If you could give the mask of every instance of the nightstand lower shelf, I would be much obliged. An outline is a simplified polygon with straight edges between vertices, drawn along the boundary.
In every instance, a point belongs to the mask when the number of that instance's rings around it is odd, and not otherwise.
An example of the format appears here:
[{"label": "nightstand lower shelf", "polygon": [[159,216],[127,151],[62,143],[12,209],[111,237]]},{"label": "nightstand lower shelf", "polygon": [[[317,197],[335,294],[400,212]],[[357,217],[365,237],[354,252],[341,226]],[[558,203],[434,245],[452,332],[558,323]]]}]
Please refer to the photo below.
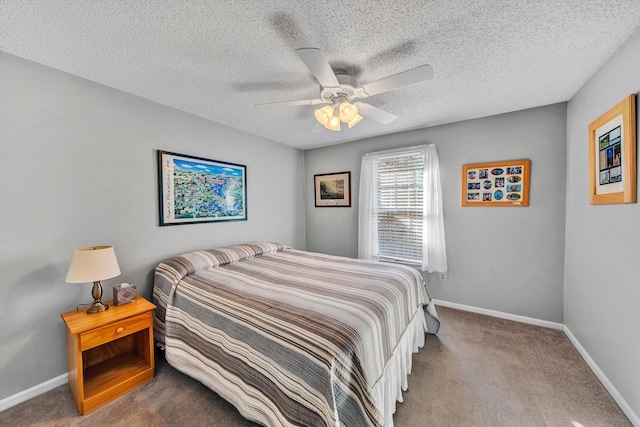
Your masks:
[{"label": "nightstand lower shelf", "polygon": [[154,367],[134,351],[130,351],[84,370],[84,413],[88,412],[120,395],[125,393],[153,378],[154,371]]}]

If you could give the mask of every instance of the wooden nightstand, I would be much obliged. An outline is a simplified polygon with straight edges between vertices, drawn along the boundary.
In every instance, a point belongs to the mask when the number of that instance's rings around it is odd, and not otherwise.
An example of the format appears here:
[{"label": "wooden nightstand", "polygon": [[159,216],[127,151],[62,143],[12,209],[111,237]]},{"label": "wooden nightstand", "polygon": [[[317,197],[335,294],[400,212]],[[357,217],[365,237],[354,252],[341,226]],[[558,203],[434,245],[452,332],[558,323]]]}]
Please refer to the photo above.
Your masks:
[{"label": "wooden nightstand", "polygon": [[138,295],[137,301],[119,306],[108,301],[109,309],[101,313],[91,314],[86,313],[87,308],[68,312],[61,315],[66,324],[66,333],[69,387],[81,416],[88,413],[142,384],[152,379],[154,375],[154,351],[152,313],[156,306]]}]

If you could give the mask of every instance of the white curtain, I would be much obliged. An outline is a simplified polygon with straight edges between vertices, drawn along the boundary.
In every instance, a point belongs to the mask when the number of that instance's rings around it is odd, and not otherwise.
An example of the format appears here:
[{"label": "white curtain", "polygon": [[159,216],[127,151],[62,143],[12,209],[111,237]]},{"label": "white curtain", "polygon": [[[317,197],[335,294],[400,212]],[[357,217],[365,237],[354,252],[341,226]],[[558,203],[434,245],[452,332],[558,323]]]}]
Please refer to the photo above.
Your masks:
[{"label": "white curtain", "polygon": [[423,233],[422,252],[423,256],[421,270],[429,272],[447,272],[447,263],[439,167],[437,152],[434,144],[418,147],[406,148],[381,152],[365,154],[362,160],[359,191],[358,256],[362,259],[374,259],[377,255],[378,250],[377,201],[377,173],[378,155],[386,155],[419,149],[424,156],[423,193]]},{"label": "white curtain", "polygon": [[423,215],[423,250],[422,271],[433,272],[447,272],[448,268],[447,263],[445,238],[440,177],[438,156],[435,144],[422,146],[422,151],[425,159],[424,166],[424,173],[423,177],[424,181],[423,194],[424,200]]},{"label": "white curtain", "polygon": [[358,257],[362,259],[373,260],[377,255],[378,249],[377,200],[377,156],[371,152],[363,156],[361,167],[359,190],[358,250]]}]

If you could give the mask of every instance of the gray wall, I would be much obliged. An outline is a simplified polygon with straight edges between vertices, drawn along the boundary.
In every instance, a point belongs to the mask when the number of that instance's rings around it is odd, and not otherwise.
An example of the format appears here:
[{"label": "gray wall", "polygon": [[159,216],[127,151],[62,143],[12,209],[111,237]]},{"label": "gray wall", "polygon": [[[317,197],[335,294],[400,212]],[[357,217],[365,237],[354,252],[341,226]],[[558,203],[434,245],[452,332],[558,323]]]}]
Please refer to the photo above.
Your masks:
[{"label": "gray wall", "polygon": [[[627,96],[640,91],[640,30],[638,30],[569,102],[567,120],[567,144],[568,148],[566,215],[565,294],[564,301],[565,323],[636,414],[640,418],[640,204],[589,205],[589,180],[588,125]],[[640,122],[640,110],[636,107],[636,131]]]},{"label": "gray wall", "polygon": [[[99,244],[113,245],[122,271],[122,276],[104,282],[105,297],[110,300],[111,286],[124,281],[137,284],[140,294],[150,298],[152,271],[157,263],[177,253],[257,240],[275,240],[304,250],[305,245],[303,206],[303,152],[233,129],[3,53],[0,57],[1,64],[0,109],[0,174],[0,400],[66,373],[65,335],[60,313],[73,309],[80,303],[91,302],[90,285],[68,284],[64,280],[75,247]],[[248,221],[164,227],[158,226],[155,152],[160,149],[247,165]]]},{"label": "gray wall", "polygon": [[[307,224],[307,250],[357,257],[357,224],[360,163],[363,154],[377,150],[435,142],[439,155],[443,193],[444,218],[449,268],[449,281],[439,282],[434,275],[425,274],[433,297],[441,300],[557,322],[563,322],[563,282],[565,191],[566,103],[543,107],[338,145],[305,151]],[[532,163],[530,207],[461,207],[461,168],[463,164],[518,159],[529,158]],[[313,174],[351,171],[353,203],[351,208],[314,208]]]}]

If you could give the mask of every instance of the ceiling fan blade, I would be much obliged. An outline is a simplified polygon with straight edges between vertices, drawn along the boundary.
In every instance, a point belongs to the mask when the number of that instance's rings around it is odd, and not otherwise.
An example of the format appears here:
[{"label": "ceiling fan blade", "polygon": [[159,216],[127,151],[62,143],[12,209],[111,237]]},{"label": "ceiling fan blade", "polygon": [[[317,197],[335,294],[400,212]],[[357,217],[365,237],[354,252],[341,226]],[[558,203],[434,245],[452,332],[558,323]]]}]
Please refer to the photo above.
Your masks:
[{"label": "ceiling fan blade", "polygon": [[331,87],[340,86],[333,70],[320,49],[314,48],[302,48],[294,51],[310,70],[322,87]]},{"label": "ceiling fan blade", "polygon": [[280,106],[296,106],[315,105],[329,103],[320,99],[306,99],[308,100],[303,100],[287,101],[267,103],[259,104],[255,104],[254,107],[263,108],[267,107]]},{"label": "ceiling fan blade", "polygon": [[368,96],[372,96],[381,93],[428,80],[433,78],[433,71],[430,65],[423,65],[418,67],[395,74],[363,85],[362,88]]},{"label": "ceiling fan blade", "polygon": [[391,113],[385,111],[366,103],[361,102],[357,102],[354,104],[358,109],[359,114],[377,121],[383,124],[388,124],[392,122],[398,118],[397,116]]}]

